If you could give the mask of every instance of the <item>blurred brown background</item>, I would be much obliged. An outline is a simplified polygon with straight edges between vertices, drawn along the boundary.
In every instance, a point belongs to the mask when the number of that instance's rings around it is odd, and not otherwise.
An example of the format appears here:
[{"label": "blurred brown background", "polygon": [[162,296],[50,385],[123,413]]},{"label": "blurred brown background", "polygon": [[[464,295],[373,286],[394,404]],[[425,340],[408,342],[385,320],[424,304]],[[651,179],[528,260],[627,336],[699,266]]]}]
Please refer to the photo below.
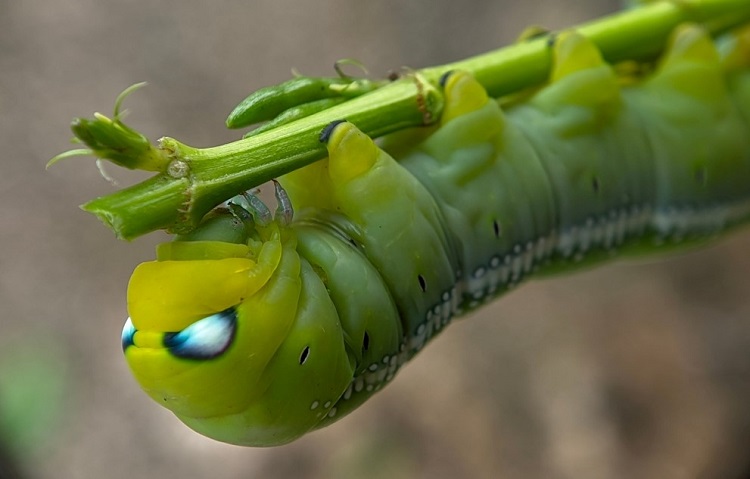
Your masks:
[{"label": "blurred brown background", "polygon": [[[116,95],[134,82],[148,81],[150,86],[127,99],[130,123],[154,139],[168,134],[196,146],[209,146],[239,137],[222,126],[227,112],[251,90],[290,78],[291,67],[310,75],[331,75],[335,60],[352,57],[367,65],[374,77],[404,66],[416,68],[451,61],[511,42],[524,26],[534,23],[557,29],[616,10],[616,0],[350,2],[342,0],[257,2],[177,0],[0,0],[0,374],[0,385],[11,383],[33,393],[15,399],[33,418],[4,432],[28,478],[419,478],[746,478],[750,447],[750,231],[737,233],[706,250],[659,262],[618,263],[565,278],[530,283],[445,332],[385,390],[349,418],[287,446],[271,449],[247,449],[215,443],[192,432],[142,394],[127,370],[119,346],[128,276],[138,262],[151,259],[158,234],[124,244],[76,205],[113,190],[87,158],[72,159],[45,171],[46,160],[68,147],[70,119],[100,111],[109,115]],[[109,168],[109,172],[125,185],[142,176]]]}]

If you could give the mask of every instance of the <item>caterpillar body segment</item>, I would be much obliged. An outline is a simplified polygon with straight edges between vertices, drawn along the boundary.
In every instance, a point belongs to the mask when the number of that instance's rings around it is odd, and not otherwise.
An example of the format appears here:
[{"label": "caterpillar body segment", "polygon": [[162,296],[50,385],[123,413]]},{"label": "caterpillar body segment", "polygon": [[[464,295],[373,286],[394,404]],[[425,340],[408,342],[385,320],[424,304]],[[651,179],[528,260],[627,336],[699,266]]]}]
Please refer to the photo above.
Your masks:
[{"label": "caterpillar body segment", "polygon": [[750,139],[747,117],[740,112],[749,104],[728,87],[728,78],[714,45],[696,26],[682,26],[675,34],[668,54],[663,58],[655,75],[645,82],[642,89],[634,89],[630,92],[632,101],[645,128],[654,161],[656,185],[651,223],[656,243],[678,244],[689,238],[698,239],[714,234],[747,218],[750,169]]},{"label": "caterpillar body segment", "polygon": [[454,71],[444,79],[445,108],[438,126],[389,138],[388,154],[348,121],[336,122],[322,136],[330,156],[278,179],[295,211],[292,220],[286,197],[280,192],[281,213],[267,215],[252,197],[218,209],[194,232],[158,249],[157,261],[138,266],[129,285],[129,318],[121,338],[129,366],[145,391],[195,430],[228,443],[264,446],[282,444],[343,417],[392,380],[397,371],[455,317],[512,288],[529,275],[564,272],[620,254],[650,253],[703,241],[750,218],[750,60],[741,55],[748,43],[740,34],[720,55],[697,26],[678,28],[671,45],[652,75],[624,82],[588,41],[574,33],[558,34],[553,46],[554,66],[549,83],[522,102],[502,107],[468,74]]},{"label": "caterpillar body segment", "polygon": [[421,183],[383,151],[377,148],[372,140],[349,123],[343,123],[335,127],[328,141],[329,158],[314,166],[311,180],[317,177],[319,167],[328,173],[324,184],[330,196],[318,202],[314,199],[309,203],[297,196],[300,184],[305,191],[309,189],[309,181],[299,180],[307,174],[306,167],[291,174],[296,180],[288,185],[283,176],[280,180],[303,218],[309,214],[316,215],[323,205],[341,214],[344,221],[336,227],[348,232],[351,238],[366,252],[367,258],[380,273],[395,301],[407,332],[416,330],[421,322],[417,318],[436,304],[445,292],[450,292],[455,280],[457,261],[438,207],[430,194]]}]

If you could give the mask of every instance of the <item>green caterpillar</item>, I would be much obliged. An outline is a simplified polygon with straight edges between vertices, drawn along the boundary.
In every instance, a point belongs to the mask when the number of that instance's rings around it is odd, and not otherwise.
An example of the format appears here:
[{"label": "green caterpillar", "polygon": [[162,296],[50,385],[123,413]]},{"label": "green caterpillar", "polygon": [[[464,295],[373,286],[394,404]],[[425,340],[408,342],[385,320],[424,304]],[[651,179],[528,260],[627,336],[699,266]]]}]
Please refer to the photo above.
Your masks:
[{"label": "green caterpillar", "polygon": [[218,440],[241,445],[264,446],[283,444],[345,416],[394,378],[395,373],[455,317],[503,293],[531,275],[563,272],[616,256],[656,252],[700,243],[750,219],[750,36],[747,31],[727,39],[720,54],[701,28],[687,25],[677,29],[663,58],[648,76],[617,74],[589,41],[573,32],[559,34],[552,45],[554,64],[548,84],[512,99],[495,100],[469,75],[457,70],[442,80],[446,102],[439,125],[390,136],[381,148],[349,122],[334,122],[320,134],[330,157],[280,178],[276,190],[279,206],[274,216],[254,195],[246,195],[212,212],[194,232],[158,246],[157,260],[137,266],[127,290],[129,314],[121,339],[127,360],[142,388],[194,430]]}]

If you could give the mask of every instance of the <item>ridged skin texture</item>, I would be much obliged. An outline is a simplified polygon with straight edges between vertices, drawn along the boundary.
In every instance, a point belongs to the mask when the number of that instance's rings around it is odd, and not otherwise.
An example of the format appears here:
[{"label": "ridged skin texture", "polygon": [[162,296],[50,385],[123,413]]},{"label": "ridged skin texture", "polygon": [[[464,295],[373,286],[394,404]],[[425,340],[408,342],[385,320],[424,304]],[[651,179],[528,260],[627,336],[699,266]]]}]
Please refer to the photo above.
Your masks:
[{"label": "ridged skin texture", "polygon": [[547,86],[496,101],[466,72],[453,72],[444,80],[445,107],[439,124],[428,132],[404,132],[383,140],[382,149],[350,123],[336,124],[326,139],[329,157],[279,179],[295,210],[291,223],[282,213],[265,223],[251,203],[216,211],[195,234],[160,247],[157,261],[138,266],[129,284],[129,320],[123,333],[123,348],[134,375],[146,392],[198,432],[228,443],[259,446],[283,444],[346,415],[390,381],[398,370],[455,317],[492,299],[531,275],[563,272],[621,255],[640,254],[699,244],[750,218],[750,71],[737,52],[748,40],[731,42],[721,56],[699,27],[683,26],[676,31],[669,49],[648,76],[618,75],[589,41],[574,33],[559,34],[553,47],[554,66]]}]

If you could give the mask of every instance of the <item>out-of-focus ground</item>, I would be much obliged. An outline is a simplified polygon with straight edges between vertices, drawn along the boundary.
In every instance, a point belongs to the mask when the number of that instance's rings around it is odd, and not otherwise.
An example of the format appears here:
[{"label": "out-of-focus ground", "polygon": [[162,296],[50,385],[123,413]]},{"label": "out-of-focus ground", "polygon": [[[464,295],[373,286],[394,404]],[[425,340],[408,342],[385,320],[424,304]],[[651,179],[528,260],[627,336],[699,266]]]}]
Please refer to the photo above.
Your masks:
[{"label": "out-of-focus ground", "polygon": [[[750,464],[750,231],[738,232],[710,248],[669,260],[615,264],[564,278],[532,282],[447,330],[375,398],[350,417],[285,447],[249,449],[220,444],[194,434],[143,394],[127,371],[119,346],[128,276],[138,262],[150,259],[159,234],[124,244],[76,205],[113,190],[88,158],[72,159],[45,172],[45,161],[68,147],[70,119],[99,111],[109,115],[117,93],[135,82],[148,81],[150,86],[127,99],[130,123],[153,138],[168,134],[196,146],[209,146],[239,137],[223,127],[225,115],[251,90],[289,78],[291,67],[310,75],[330,75],[335,60],[352,57],[364,62],[376,77],[403,66],[418,67],[447,62],[511,42],[528,23],[558,28],[616,10],[616,1],[405,1],[355,2],[341,0],[264,2],[132,0],[124,3],[83,0],[0,0],[0,373],[36,393],[19,402],[35,416],[8,438],[28,478],[413,478],[742,478]],[[110,173],[125,184],[143,177],[109,168]]]}]

